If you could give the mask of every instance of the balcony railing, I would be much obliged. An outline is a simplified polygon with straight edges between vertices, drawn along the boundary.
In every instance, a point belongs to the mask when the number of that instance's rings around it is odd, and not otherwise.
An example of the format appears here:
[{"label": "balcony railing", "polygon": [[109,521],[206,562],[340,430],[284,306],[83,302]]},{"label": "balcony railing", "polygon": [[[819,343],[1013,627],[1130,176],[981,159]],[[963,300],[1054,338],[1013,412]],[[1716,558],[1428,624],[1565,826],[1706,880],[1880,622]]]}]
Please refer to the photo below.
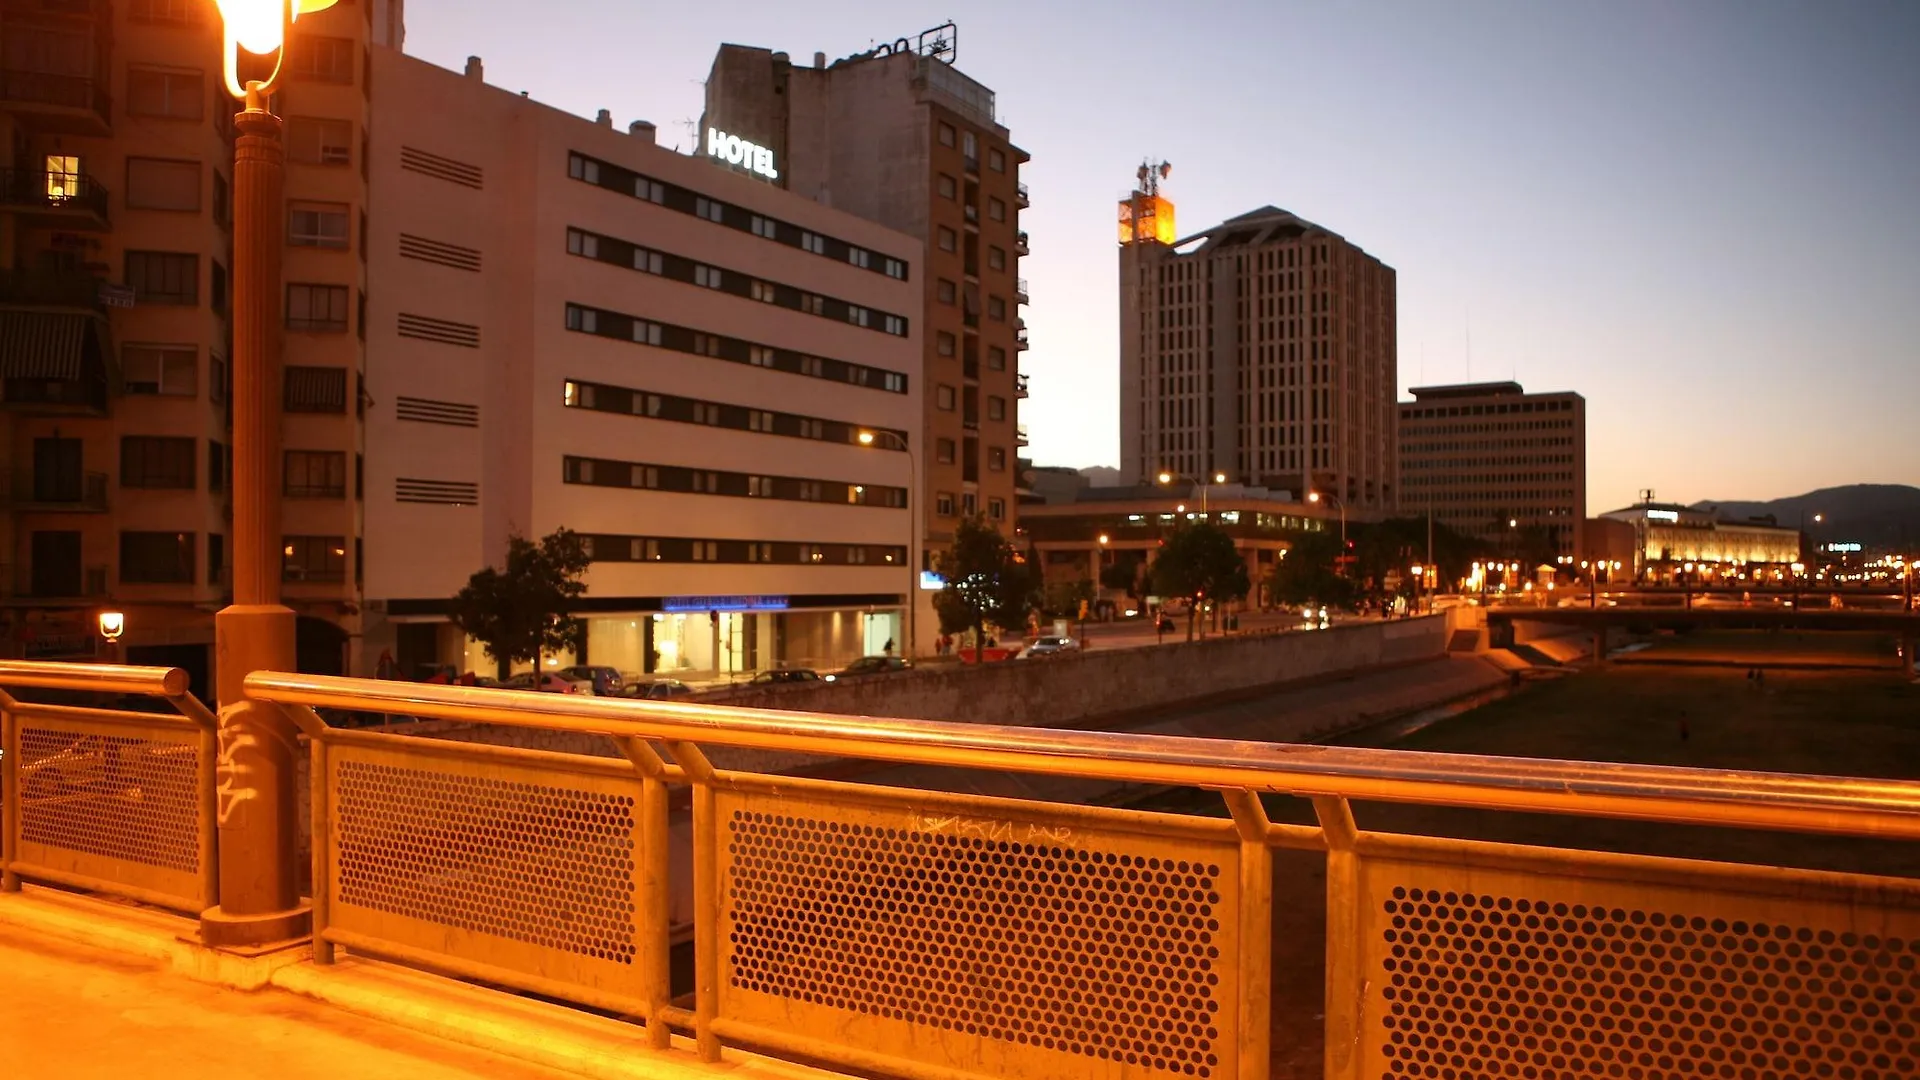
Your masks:
[{"label": "balcony railing", "polygon": [[1022,424],[1017,426],[1016,431],[1016,444],[1019,446],[1025,446],[1029,445],[1029,438],[1027,425]]},{"label": "balcony railing", "polygon": [[102,296],[103,280],[85,271],[49,269],[13,269],[0,271],[0,303],[86,308],[97,311],[105,311]]},{"label": "balcony railing", "polygon": [[104,512],[108,507],[109,476],[103,472],[86,472],[70,476],[54,477],[35,474],[30,468],[15,473],[8,501],[13,510],[25,512]]},{"label": "balcony railing", "polygon": [[979,213],[977,207],[970,203],[963,206],[963,215],[966,221],[971,224],[977,224],[979,217]]},{"label": "balcony railing", "polygon": [[48,173],[44,170],[0,169],[0,205],[30,213],[38,223],[68,228],[81,227],[105,228],[108,223],[108,190],[89,174]]},{"label": "balcony railing", "polygon": [[1016,280],[1015,299],[1018,304],[1030,304],[1030,296],[1027,279],[1023,277]]},{"label": "balcony railing", "polygon": [[1029,342],[1028,331],[1023,327],[1016,331],[1015,339],[1016,345],[1016,349],[1020,351],[1026,351],[1030,347]]},{"label": "balcony railing", "polygon": [[1017,206],[1024,209],[1030,206],[1030,195],[1028,185],[1023,182],[1019,182],[1016,187],[1016,202]]},{"label": "balcony railing", "polygon": [[13,69],[0,69],[0,100],[35,126],[45,130],[103,136],[109,129],[111,108],[106,79]]},{"label": "balcony railing", "polygon": [[1015,378],[1016,388],[1016,397],[1023,399],[1029,397],[1029,376],[1025,373],[1018,373]]},{"label": "balcony railing", "polygon": [[[1435,837],[1359,827],[1353,801],[1916,842],[1920,837],[1920,783],[884,719],[254,672],[247,696],[282,707],[310,746],[314,963],[332,964],[337,946],[642,1021],[652,1051],[716,1062],[729,1044],[790,1055],[862,1075],[995,1078],[1094,1075],[1262,1078],[1305,1024],[1323,1029],[1328,1077],[1914,1075],[1920,1040],[1903,1018],[1920,918],[1920,886],[1905,879]],[[22,705],[5,710],[5,875],[133,896],[187,910],[215,901],[213,725],[179,671],[0,662],[0,685],[146,694],[175,704],[180,717]],[[1219,817],[965,795],[743,771],[721,756],[740,751],[1191,790],[1221,800]],[[613,756],[544,752],[329,726],[319,709],[558,732]],[[674,1004],[670,954],[677,906],[692,926],[692,1009]],[[1326,948],[1275,950],[1275,916],[1318,923],[1324,911]],[[1275,892],[1275,850],[1287,852],[1286,878],[1325,873],[1322,900]],[[1272,821],[1260,796],[1297,795],[1312,806],[1306,824]],[[691,809],[690,828],[674,827],[678,791]],[[1049,664],[1106,664],[1094,653]]]},{"label": "balcony railing", "polygon": [[1015,248],[1016,254],[1023,257],[1030,254],[1029,243],[1029,234],[1025,231],[1021,231],[1016,235]]}]

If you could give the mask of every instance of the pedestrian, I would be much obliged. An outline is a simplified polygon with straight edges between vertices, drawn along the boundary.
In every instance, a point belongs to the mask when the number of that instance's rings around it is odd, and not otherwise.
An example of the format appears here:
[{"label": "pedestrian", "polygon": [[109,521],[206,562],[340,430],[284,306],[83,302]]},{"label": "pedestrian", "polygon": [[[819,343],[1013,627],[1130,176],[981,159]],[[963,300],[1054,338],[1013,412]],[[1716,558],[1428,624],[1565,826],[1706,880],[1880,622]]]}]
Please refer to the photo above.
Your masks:
[{"label": "pedestrian", "polygon": [[893,638],[889,637],[886,641],[883,647],[883,654],[887,656],[893,656],[895,645]]}]

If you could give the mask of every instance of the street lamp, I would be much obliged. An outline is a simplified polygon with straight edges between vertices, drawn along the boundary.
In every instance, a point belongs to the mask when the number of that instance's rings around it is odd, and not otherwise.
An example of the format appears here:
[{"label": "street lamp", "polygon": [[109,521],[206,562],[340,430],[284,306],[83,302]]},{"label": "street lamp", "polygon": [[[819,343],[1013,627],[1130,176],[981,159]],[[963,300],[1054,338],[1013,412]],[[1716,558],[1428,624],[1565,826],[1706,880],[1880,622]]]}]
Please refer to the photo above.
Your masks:
[{"label": "street lamp", "polygon": [[125,630],[125,616],[123,612],[112,610],[101,612],[97,618],[97,625],[101,638],[108,643],[108,661],[117,661],[115,647]]},{"label": "street lamp", "polygon": [[909,574],[908,588],[905,595],[907,647],[902,652],[911,660],[918,646],[915,634],[919,564],[918,518],[912,494],[916,489],[917,472],[914,454],[906,439],[896,432],[862,430],[857,434],[860,445],[871,447],[883,438],[906,454],[908,469],[908,507],[909,540],[907,562]]},{"label": "street lamp", "polygon": [[1421,589],[1424,583],[1425,566],[1417,564],[1411,567],[1414,582],[1413,603],[1413,614],[1419,614]]},{"label": "street lamp", "polygon": [[[1211,485],[1225,484],[1229,477],[1223,472],[1213,472],[1208,479],[1197,480],[1186,475],[1168,471],[1161,471],[1156,477],[1158,484],[1165,487],[1182,480],[1200,487],[1202,498],[1202,516],[1208,516],[1208,490]],[[1184,513],[1184,506],[1179,512]]]},{"label": "street lamp", "polygon": [[[253,947],[308,936],[311,912],[301,899],[296,805],[297,729],[277,707],[244,699],[244,678],[256,670],[296,670],[295,613],[281,603],[280,409],[281,371],[279,322],[284,201],[284,151],[281,120],[266,109],[269,95],[283,69],[289,34],[297,18],[332,7],[336,0],[216,0],[223,27],[223,69],[227,90],[245,105],[235,118],[231,348],[231,465],[233,603],[216,615],[216,693],[221,707],[218,804],[219,905],[201,914],[201,939],[214,947]],[[276,55],[267,79],[240,81],[241,51],[257,56]],[[315,957],[329,961],[331,947],[320,942]]]},{"label": "street lamp", "polygon": [[1341,527],[1341,552],[1343,559],[1346,552],[1347,531],[1346,526],[1346,508],[1343,500],[1333,495],[1313,491],[1308,493],[1308,502],[1313,503],[1328,502],[1339,510]]}]

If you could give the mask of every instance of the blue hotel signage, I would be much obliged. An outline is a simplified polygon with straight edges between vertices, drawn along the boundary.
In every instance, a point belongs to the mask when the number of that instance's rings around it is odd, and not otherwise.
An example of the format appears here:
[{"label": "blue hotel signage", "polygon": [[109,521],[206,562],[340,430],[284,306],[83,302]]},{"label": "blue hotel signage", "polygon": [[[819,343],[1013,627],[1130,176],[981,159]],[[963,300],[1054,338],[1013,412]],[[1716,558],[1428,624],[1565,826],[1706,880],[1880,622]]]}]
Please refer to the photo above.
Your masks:
[{"label": "blue hotel signage", "polygon": [[687,596],[665,598],[662,610],[673,613],[727,611],[783,611],[789,608],[789,597],[782,595],[741,595],[737,596]]}]

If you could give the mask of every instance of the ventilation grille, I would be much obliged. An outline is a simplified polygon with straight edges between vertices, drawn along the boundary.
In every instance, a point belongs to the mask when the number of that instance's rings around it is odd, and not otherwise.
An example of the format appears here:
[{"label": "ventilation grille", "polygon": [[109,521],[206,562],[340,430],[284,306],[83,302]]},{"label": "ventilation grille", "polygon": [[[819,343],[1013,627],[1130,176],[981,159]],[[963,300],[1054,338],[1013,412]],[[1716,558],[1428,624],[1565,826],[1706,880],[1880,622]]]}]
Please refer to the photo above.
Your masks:
[{"label": "ventilation grille", "polygon": [[395,497],[398,502],[464,506],[477,504],[478,488],[476,483],[409,478],[402,477],[395,480]]},{"label": "ventilation grille", "polygon": [[477,249],[437,241],[401,232],[399,236],[399,253],[404,257],[460,270],[477,272],[481,270],[482,261],[481,252]]},{"label": "ventilation grille", "polygon": [[338,902],[629,966],[636,956],[634,799],[573,788],[532,784],[349,760],[337,763],[335,816]]},{"label": "ventilation grille", "polygon": [[477,166],[415,148],[403,146],[400,155],[402,169],[478,190],[483,188],[483,170]]},{"label": "ventilation grille", "polygon": [[198,813],[200,759],[196,744],[156,740],[135,736],[89,735],[38,727],[23,719],[19,732],[20,841],[188,873],[199,872]]},{"label": "ventilation grille", "polygon": [[478,406],[468,404],[404,396],[397,396],[395,402],[397,419],[469,427],[477,427],[479,423],[479,411]]},{"label": "ventilation grille", "polygon": [[1063,847],[737,810],[728,819],[730,871],[728,987],[777,997],[793,1010],[813,1006],[1190,1077],[1221,1076],[1222,1027],[1235,1021],[1222,1013],[1220,866],[1081,846]]},{"label": "ventilation grille", "polygon": [[480,332],[479,327],[475,325],[417,315],[401,313],[398,317],[398,332],[400,336],[422,340],[471,348],[479,348]]},{"label": "ventilation grille", "polygon": [[1848,1077],[1854,1080],[1900,1080],[1920,1076],[1919,942],[1779,924],[1398,887],[1385,903],[1386,1077],[1635,1077],[1658,1080],[1704,1077]]}]

